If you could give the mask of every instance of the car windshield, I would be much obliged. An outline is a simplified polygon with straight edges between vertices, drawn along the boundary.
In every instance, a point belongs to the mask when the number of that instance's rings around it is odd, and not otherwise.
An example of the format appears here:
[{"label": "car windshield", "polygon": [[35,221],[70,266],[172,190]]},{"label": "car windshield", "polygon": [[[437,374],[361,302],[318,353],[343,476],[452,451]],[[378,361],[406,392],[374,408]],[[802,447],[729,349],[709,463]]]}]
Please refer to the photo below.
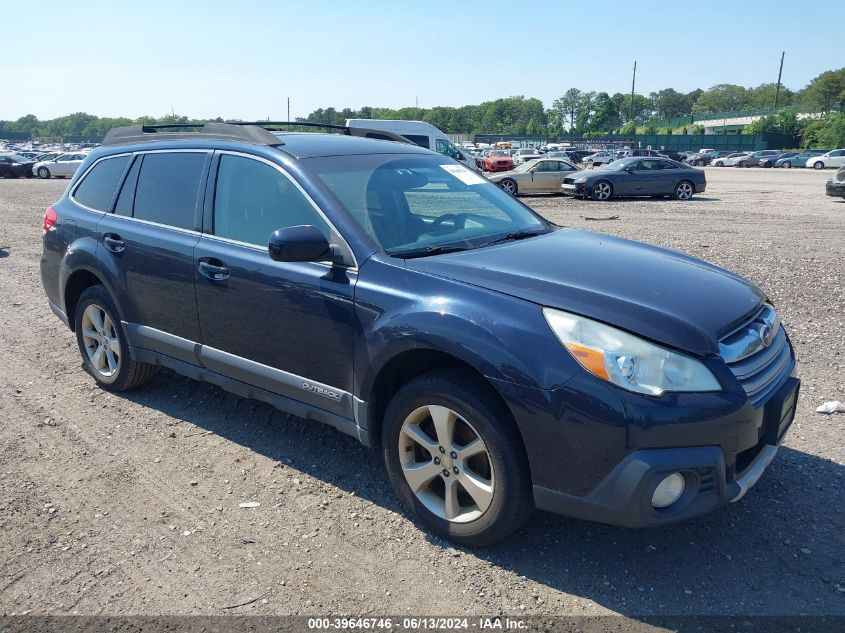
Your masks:
[{"label": "car windshield", "polygon": [[341,156],[313,158],[301,161],[305,168],[316,176],[334,197],[368,234],[386,253],[400,257],[476,248],[494,239],[512,236],[516,239],[530,233],[542,233],[551,230],[550,225],[500,188],[463,166],[442,157],[423,155],[374,154],[354,156],[354,160]]},{"label": "car windshield", "polygon": [[606,163],[597,168],[597,170],[610,171],[621,171],[625,169],[625,167],[631,164],[629,161],[617,160],[609,163]]},{"label": "car windshield", "polygon": [[14,154],[6,154],[5,156],[15,162],[21,163],[24,162],[28,162],[30,161],[26,158],[20,155]]}]

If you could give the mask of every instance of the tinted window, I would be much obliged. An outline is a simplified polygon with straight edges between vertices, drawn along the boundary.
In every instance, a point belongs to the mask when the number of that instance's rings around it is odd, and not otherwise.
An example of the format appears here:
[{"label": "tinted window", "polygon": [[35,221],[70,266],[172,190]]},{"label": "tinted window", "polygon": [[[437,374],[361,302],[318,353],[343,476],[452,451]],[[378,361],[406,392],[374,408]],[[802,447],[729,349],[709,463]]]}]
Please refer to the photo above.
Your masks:
[{"label": "tinted window", "polygon": [[87,207],[102,211],[108,211],[110,202],[118,184],[120,178],[129,160],[129,156],[121,156],[113,158],[104,159],[94,165],[76,189],[73,196],[76,201]]},{"label": "tinted window", "polygon": [[426,149],[430,149],[429,141],[429,137],[422,135],[401,134],[406,138],[416,144]]},{"label": "tinted window", "polygon": [[118,215],[130,217],[132,216],[134,196],[141,164],[143,159],[143,156],[137,156],[125,180],[120,192],[115,208],[114,213]]},{"label": "tinted window", "polygon": [[134,207],[134,217],[145,220],[187,229],[193,229],[198,191],[206,154],[202,153],[176,152],[172,153],[153,153],[144,155],[137,184]]},{"label": "tinted window", "polygon": [[273,167],[257,160],[231,155],[222,155],[218,171],[214,207],[214,233],[219,236],[261,246],[266,246],[272,233],[281,228],[302,225],[313,225],[318,227],[330,241],[331,233],[327,224],[307,199],[289,179]]}]

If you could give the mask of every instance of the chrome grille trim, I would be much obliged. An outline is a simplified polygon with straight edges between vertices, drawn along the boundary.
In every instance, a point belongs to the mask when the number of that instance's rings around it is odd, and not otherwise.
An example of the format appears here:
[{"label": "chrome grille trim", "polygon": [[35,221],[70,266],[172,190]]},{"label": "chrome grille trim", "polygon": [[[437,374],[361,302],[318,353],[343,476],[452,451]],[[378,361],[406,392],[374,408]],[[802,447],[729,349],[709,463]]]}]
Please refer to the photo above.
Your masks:
[{"label": "chrome grille trim", "polygon": [[[784,374],[790,373],[793,362],[791,349],[784,331],[772,306],[764,304],[750,319],[730,332],[720,340],[720,351],[729,368],[742,386],[745,392],[754,405],[763,402],[780,383]],[[765,346],[760,330],[764,325],[775,329],[775,335],[769,346]]]}]

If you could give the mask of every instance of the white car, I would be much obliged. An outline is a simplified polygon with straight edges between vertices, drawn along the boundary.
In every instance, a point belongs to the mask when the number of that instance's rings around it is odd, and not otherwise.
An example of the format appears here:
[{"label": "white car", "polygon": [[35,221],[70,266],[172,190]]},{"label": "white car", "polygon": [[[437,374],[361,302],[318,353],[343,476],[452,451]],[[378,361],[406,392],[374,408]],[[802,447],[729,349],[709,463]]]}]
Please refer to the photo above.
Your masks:
[{"label": "white car", "polygon": [[740,153],[732,154],[726,157],[718,159],[719,160],[713,162],[713,166],[719,166],[732,167],[740,165],[744,161],[746,161],[751,152],[742,152]]},{"label": "white car", "polygon": [[616,159],[616,155],[615,152],[604,151],[600,151],[584,158],[583,163],[588,166],[598,166],[609,163]]},{"label": "white car", "polygon": [[52,177],[72,177],[88,155],[84,152],[71,152],[67,153],[63,153],[51,160],[37,162],[33,167],[33,173],[40,178],[46,179]]},{"label": "white car", "polygon": [[806,161],[806,167],[818,169],[842,167],[845,163],[845,149],[836,149],[819,156],[812,157]]},{"label": "white car", "polygon": [[517,166],[527,161],[541,158],[543,156],[533,148],[519,148],[513,156],[514,166]]}]

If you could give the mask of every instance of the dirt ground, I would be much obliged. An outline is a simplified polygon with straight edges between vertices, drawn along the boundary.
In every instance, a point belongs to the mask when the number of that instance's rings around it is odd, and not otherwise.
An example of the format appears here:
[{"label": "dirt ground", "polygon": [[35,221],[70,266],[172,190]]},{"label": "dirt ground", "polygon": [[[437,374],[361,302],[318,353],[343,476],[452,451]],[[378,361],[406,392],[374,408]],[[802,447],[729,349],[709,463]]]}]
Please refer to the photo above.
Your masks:
[{"label": "dirt ground", "polygon": [[[750,277],[769,293],[795,343],[803,385],[796,419],[783,447],[761,481],[741,502],[697,520],[654,530],[620,529],[539,513],[507,543],[479,551],[455,549],[417,529],[395,501],[377,452],[363,448],[349,437],[166,371],[138,391],[115,395],[99,390],[81,368],[74,337],[49,311],[39,277],[41,215],[66,187],[66,181],[0,180],[0,614],[541,614],[814,614],[845,614],[844,414],[827,416],[813,412],[824,400],[845,400],[845,203],[823,195],[831,171],[707,169],[708,191],[687,202],[657,200],[586,202],[554,197],[525,199],[556,222],[640,239],[692,253]],[[259,501],[259,508],[239,509],[244,501]]]}]

